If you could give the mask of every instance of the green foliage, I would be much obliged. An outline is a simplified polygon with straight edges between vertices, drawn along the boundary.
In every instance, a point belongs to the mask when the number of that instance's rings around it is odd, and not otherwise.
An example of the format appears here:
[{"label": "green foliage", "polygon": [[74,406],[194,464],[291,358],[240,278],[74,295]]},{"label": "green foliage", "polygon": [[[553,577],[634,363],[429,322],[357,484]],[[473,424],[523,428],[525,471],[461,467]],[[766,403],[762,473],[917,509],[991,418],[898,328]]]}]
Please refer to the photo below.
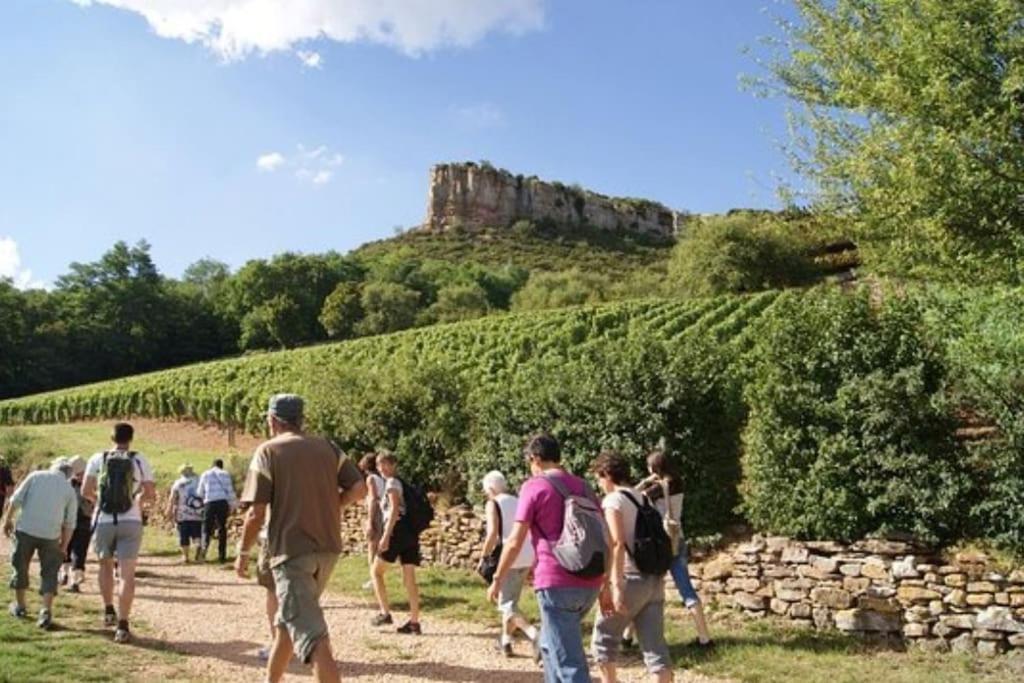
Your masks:
[{"label": "green foliage", "polygon": [[321,324],[332,339],[345,339],[354,336],[356,325],[364,316],[361,299],[362,295],[362,288],[358,283],[344,282],[338,285],[325,301],[319,319]]},{"label": "green foliage", "polygon": [[448,285],[438,291],[437,301],[426,311],[427,319],[432,322],[453,322],[485,316],[490,310],[487,292],[483,287],[475,283]]},{"label": "green foliage", "polygon": [[1024,92],[1024,37],[1019,0],[794,0],[800,20],[780,22],[785,33],[770,64],[773,79],[768,85],[801,105],[792,129],[800,133],[793,146],[794,166],[815,184],[822,209],[853,217],[856,239],[870,265],[891,273],[934,279],[969,278],[971,282],[1024,282],[1024,152],[1021,136],[1021,105]]},{"label": "green foliage", "polygon": [[399,284],[389,282],[370,283],[363,287],[360,302],[365,316],[355,326],[355,331],[360,335],[380,334],[408,328],[414,324],[421,294],[415,290]]},{"label": "green foliage", "polygon": [[691,222],[688,234],[676,244],[669,267],[670,286],[681,292],[695,296],[750,292],[807,283],[816,273],[808,244],[787,230],[785,224],[762,214],[743,212]]},{"label": "green foliage", "polygon": [[771,312],[756,348],[754,378],[745,391],[751,416],[744,437],[744,511],[755,526],[775,532],[822,538],[857,538],[873,532],[901,531],[946,541],[964,531],[964,508],[972,492],[963,449],[954,439],[955,421],[945,398],[946,376],[940,352],[928,344],[920,309],[908,301],[890,297],[881,308],[873,307],[867,290],[852,296],[834,292],[783,303]]},{"label": "green foliage", "polygon": [[575,270],[552,273],[534,273],[524,287],[515,294],[512,299],[513,310],[536,310],[550,308],[556,308],[587,303],[596,303],[609,300],[611,291],[611,283],[607,277],[598,273]]}]

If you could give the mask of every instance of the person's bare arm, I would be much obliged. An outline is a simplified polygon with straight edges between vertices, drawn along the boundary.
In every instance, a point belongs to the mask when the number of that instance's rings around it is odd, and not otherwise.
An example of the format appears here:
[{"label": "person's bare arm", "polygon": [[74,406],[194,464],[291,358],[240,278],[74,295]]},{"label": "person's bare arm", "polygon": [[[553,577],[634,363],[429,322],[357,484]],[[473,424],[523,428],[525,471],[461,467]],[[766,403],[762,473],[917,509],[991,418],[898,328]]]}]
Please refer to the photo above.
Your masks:
[{"label": "person's bare arm", "polygon": [[388,515],[385,523],[385,527],[381,537],[380,546],[381,551],[385,551],[389,547],[391,536],[400,516],[400,511],[401,495],[394,489],[386,491],[389,501]]},{"label": "person's bare arm", "polygon": [[143,481],[141,487],[141,491],[139,500],[140,504],[156,500],[157,499],[155,482],[151,481]]},{"label": "person's bare arm", "polygon": [[173,486],[168,496],[166,511],[166,516],[170,521],[175,521],[174,510],[176,506],[176,503],[178,492]]},{"label": "person's bare arm", "polygon": [[624,611],[625,606],[622,600],[622,591],[625,579],[625,565],[626,549],[624,525],[621,510],[610,508],[604,511],[610,542],[611,555],[610,568],[606,575],[606,585],[610,588],[615,608],[620,612]]},{"label": "person's bare arm", "polygon": [[501,586],[513,563],[518,558],[526,540],[529,529],[527,524],[517,521],[514,525],[509,537],[504,544],[502,554],[490,588],[488,592],[488,598],[496,603]]},{"label": "person's bare arm", "polygon": [[82,487],[82,497],[95,504],[97,500],[97,477],[94,475],[90,475],[85,477]]},{"label": "person's bare arm", "polygon": [[256,540],[260,530],[265,523],[267,503],[253,503],[246,512],[242,529],[242,535],[238,547],[238,553],[235,566],[237,575],[243,578],[247,578],[249,552]]},{"label": "person's bare arm", "polygon": [[339,497],[339,503],[341,510],[352,504],[365,497],[367,486],[365,480],[360,480],[349,488],[343,490]]},{"label": "person's bare arm", "polygon": [[489,555],[497,545],[500,539],[500,535],[499,520],[497,510],[497,503],[489,499],[486,505],[487,527],[489,530],[482,549],[481,560]]},{"label": "person's bare arm", "polygon": [[62,551],[66,556],[68,545],[70,541],[73,529],[65,526],[61,526],[60,547]]}]

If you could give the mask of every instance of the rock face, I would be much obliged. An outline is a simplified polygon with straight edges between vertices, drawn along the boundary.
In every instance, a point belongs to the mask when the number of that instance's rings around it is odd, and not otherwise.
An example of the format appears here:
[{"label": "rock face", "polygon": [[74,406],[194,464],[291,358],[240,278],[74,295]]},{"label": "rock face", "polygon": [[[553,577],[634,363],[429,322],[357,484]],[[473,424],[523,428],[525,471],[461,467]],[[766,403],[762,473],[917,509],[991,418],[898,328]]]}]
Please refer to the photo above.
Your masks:
[{"label": "rock face", "polygon": [[427,214],[423,228],[442,231],[460,227],[472,230],[486,228],[505,229],[520,220],[540,221],[549,220],[561,226],[586,227],[599,230],[632,233],[665,240],[671,239],[682,232],[688,215],[647,200],[610,197],[560,183],[542,181],[534,176],[526,177],[487,165],[469,162],[437,165],[431,169]]}]

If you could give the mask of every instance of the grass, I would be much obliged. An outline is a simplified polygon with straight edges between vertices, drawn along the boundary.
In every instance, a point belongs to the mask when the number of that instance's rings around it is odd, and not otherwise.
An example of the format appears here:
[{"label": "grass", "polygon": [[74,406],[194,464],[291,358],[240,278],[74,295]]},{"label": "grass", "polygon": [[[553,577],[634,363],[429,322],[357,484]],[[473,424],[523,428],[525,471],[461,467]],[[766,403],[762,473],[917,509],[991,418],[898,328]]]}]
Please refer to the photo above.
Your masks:
[{"label": "grass", "polygon": [[[834,632],[821,632],[767,620],[746,620],[731,612],[713,612],[710,616],[712,632],[719,646],[709,653],[689,645],[696,637],[689,614],[672,604],[666,614],[667,640],[678,668],[749,683],[775,683],[781,681],[799,681],[803,683],[989,683],[1024,680],[1024,658],[1003,657],[985,660],[974,657],[897,651]],[[500,624],[495,606],[487,602],[483,582],[471,572],[430,567],[418,572],[424,621],[434,615],[448,619],[474,621],[497,629]],[[364,597],[368,595],[361,587],[368,577],[365,557],[348,557],[339,561],[329,588],[346,594]],[[396,569],[386,576],[389,595],[396,611],[408,610],[400,575]],[[521,605],[528,618],[535,622],[539,618],[535,600],[525,593]]]},{"label": "grass", "polygon": [[[154,670],[159,669],[158,680],[181,680],[177,673],[179,656],[147,647],[112,647],[110,630],[99,626],[100,612],[97,606],[82,598],[61,595],[56,600],[54,610],[56,628],[48,632],[37,629],[34,618],[17,621],[4,613],[0,618],[0,683],[21,683],[28,681],[43,683],[63,683],[67,681],[131,681],[154,680]],[[27,599],[31,617],[38,607],[38,595],[30,595]],[[144,638],[145,627],[135,623],[135,628]]]}]

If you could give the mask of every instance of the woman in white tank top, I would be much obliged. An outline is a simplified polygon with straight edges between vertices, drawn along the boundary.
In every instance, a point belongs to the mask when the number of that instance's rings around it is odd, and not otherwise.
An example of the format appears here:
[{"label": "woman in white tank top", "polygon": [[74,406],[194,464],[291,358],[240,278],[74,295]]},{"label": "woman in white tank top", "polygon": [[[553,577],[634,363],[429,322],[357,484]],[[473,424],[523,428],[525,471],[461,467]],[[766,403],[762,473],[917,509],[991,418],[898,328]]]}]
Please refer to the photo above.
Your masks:
[{"label": "woman in white tank top", "polygon": [[[499,642],[500,648],[507,658],[513,656],[512,637],[517,629],[522,631],[530,640],[533,645],[535,659],[539,657],[538,631],[521,613],[518,604],[526,577],[535,562],[532,544],[527,540],[502,584],[498,604],[502,619],[502,632]],[[507,481],[501,472],[491,471],[482,480],[483,490],[488,499],[485,507],[487,523],[487,533],[481,555],[481,562],[509,538],[514,525],[518,501],[517,497],[508,493]]]},{"label": "woman in white tank top", "polygon": [[[358,466],[365,476],[367,485],[366,501],[367,517],[365,528],[367,539],[367,549],[368,561],[371,573],[374,561],[378,553],[379,542],[383,531],[383,521],[382,502],[384,498],[385,480],[377,470],[375,453],[366,453],[360,461]],[[372,590],[372,578],[363,585],[364,590]]]}]

